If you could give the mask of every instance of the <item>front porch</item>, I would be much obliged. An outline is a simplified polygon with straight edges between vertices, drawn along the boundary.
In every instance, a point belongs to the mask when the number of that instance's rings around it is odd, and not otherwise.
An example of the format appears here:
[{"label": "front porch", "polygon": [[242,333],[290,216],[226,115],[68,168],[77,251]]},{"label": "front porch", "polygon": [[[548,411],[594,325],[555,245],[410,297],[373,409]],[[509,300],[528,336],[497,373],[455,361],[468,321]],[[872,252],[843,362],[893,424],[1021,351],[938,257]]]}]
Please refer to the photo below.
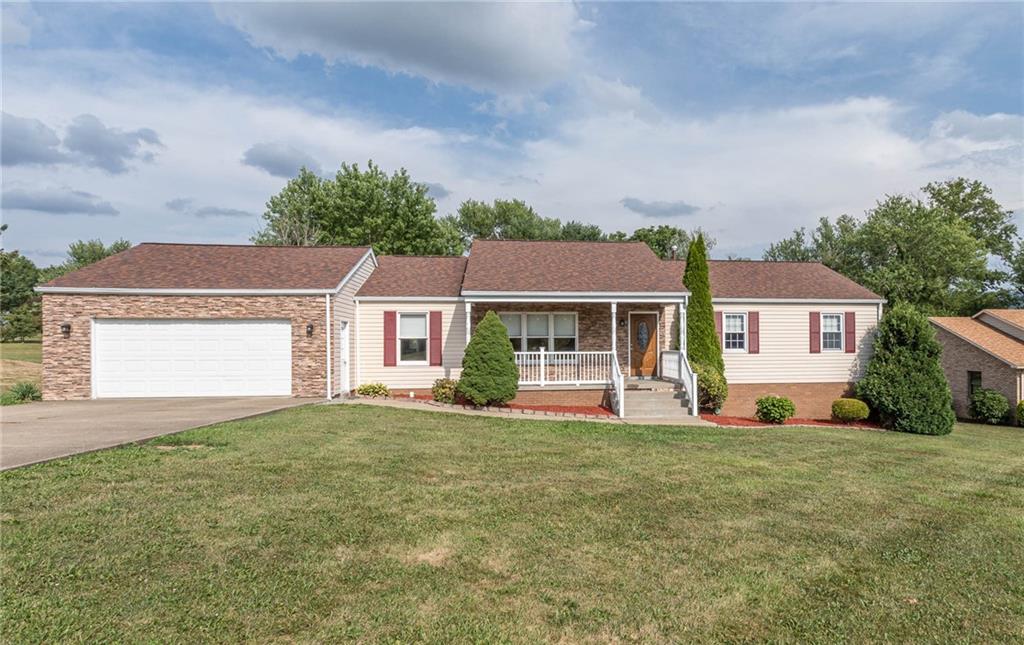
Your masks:
[{"label": "front porch", "polygon": [[467,343],[474,328],[488,311],[494,311],[506,326],[515,354],[520,390],[600,389],[606,392],[609,405],[620,417],[626,416],[626,392],[630,383],[661,381],[685,392],[688,400],[687,412],[696,416],[696,397],[688,394],[696,391],[696,378],[685,359],[685,331],[686,299],[670,302],[648,300],[634,301],[576,302],[559,299],[555,301],[536,298],[526,301],[495,301],[466,300],[466,317],[472,322],[467,328]]}]

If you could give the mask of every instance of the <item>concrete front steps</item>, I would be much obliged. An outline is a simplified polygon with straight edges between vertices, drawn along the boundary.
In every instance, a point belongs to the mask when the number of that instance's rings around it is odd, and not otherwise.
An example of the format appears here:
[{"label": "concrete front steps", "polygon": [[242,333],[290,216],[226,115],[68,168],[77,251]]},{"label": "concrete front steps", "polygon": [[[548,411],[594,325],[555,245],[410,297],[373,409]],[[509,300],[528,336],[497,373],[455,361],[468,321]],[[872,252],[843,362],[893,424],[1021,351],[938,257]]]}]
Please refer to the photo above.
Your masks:
[{"label": "concrete front steps", "polygon": [[652,379],[627,379],[625,386],[625,418],[630,421],[648,420],[665,422],[669,421],[683,425],[714,425],[689,414],[689,401],[688,394],[674,383]]}]

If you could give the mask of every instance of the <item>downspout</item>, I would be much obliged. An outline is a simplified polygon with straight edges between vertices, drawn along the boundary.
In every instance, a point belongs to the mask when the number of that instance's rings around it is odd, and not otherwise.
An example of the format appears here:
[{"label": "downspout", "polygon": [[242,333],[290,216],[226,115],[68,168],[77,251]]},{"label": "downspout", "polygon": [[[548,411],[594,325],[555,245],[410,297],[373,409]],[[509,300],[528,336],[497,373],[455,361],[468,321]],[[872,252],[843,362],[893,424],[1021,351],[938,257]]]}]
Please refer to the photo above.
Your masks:
[{"label": "downspout", "polygon": [[355,363],[355,384],[350,383],[350,389],[355,390],[361,383],[361,363],[360,340],[359,328],[360,312],[360,302],[357,298],[355,301],[355,316],[353,333],[350,337],[350,344],[354,341]]},{"label": "downspout", "polygon": [[332,384],[331,344],[332,328],[331,330],[330,294],[325,294],[325,323],[326,345],[326,397],[329,401],[332,397],[333,382]]}]

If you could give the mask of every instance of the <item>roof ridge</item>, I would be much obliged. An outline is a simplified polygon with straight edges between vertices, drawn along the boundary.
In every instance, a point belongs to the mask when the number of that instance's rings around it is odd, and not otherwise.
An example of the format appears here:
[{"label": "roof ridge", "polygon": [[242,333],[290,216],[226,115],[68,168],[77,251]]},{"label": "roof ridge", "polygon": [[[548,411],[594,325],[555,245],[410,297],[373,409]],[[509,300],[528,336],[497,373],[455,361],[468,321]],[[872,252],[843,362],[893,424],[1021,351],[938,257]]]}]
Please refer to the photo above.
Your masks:
[{"label": "roof ridge", "polygon": [[369,245],[268,245],[246,244],[222,243],[202,243],[180,242],[140,242],[135,246],[180,246],[203,247],[258,248],[299,249],[317,249],[321,248],[332,249],[362,249],[367,250],[372,247]]},{"label": "roof ridge", "polygon": [[542,240],[511,238],[500,239],[484,238],[474,238],[471,242],[481,241],[482,242],[509,242],[532,243],[560,243],[569,244],[578,243],[601,244],[647,244],[639,240]]}]

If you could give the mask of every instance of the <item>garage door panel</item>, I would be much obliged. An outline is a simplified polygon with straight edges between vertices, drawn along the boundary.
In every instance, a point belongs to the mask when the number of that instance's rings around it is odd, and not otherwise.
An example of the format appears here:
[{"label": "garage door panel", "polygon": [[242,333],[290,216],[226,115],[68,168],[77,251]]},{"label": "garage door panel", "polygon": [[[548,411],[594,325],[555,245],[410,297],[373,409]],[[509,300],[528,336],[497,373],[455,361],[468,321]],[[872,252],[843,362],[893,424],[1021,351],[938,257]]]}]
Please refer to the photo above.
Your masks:
[{"label": "garage door panel", "polygon": [[94,327],[94,356],[93,379],[96,397],[182,396],[250,396],[291,394],[291,326],[288,320],[255,321],[223,320],[186,321],[180,320],[96,320]]}]

